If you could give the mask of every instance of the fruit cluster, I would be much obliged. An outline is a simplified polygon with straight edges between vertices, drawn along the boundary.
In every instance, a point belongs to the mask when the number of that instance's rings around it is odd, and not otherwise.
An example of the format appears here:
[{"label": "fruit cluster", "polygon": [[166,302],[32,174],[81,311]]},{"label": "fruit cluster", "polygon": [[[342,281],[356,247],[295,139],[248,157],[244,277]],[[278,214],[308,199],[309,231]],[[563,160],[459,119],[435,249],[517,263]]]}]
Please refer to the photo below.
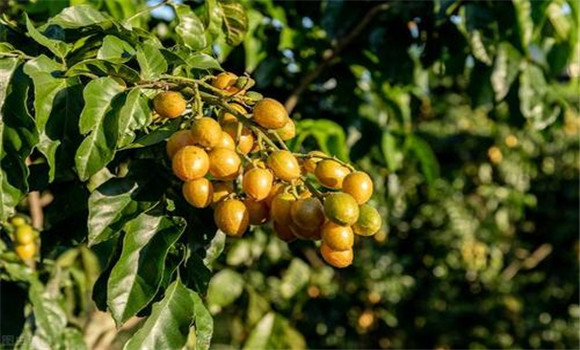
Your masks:
[{"label": "fruit cluster", "polygon": [[[220,73],[208,87],[217,91],[221,97],[199,96],[192,103],[192,110],[197,107],[197,115],[191,116],[186,128],[175,133],[169,138],[166,148],[175,175],[183,181],[182,192],[188,203],[197,208],[214,206],[214,219],[218,228],[230,236],[241,237],[251,225],[262,225],[271,220],[275,232],[283,241],[290,242],[296,239],[322,240],[321,253],[326,263],[341,268],[352,264],[354,235],[371,236],[381,228],[381,218],[377,210],[366,203],[373,193],[373,183],[368,175],[337,159],[317,150],[304,155],[290,152],[284,142],[295,136],[295,126],[282,104],[275,100],[244,89],[249,78],[236,76],[231,73]],[[176,118],[185,113],[188,102],[181,93],[174,91],[163,91],[154,98],[154,109],[162,118]],[[202,115],[201,98],[216,110],[217,118]]]},{"label": "fruit cluster", "polygon": [[27,223],[26,219],[20,216],[16,216],[9,220],[14,229],[12,236],[15,252],[18,257],[25,262],[29,262],[33,260],[37,252],[37,246],[36,242],[38,234],[37,233],[32,226]]}]

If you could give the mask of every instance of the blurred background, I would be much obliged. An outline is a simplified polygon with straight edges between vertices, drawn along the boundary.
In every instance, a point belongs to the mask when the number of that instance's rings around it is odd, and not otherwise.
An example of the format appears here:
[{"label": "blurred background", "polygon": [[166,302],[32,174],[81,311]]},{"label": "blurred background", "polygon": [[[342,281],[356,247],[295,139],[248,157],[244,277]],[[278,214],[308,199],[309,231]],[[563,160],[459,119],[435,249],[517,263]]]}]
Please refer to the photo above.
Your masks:
[{"label": "blurred background", "polygon": [[[226,70],[250,74],[257,80],[257,91],[285,102],[299,123],[294,149],[320,148],[351,162],[372,175],[377,190],[371,204],[378,206],[386,224],[376,237],[356,242],[354,266],[338,271],[322,263],[312,242],[300,242],[287,246],[266,231],[256,231],[243,240],[229,242],[209,287],[207,300],[216,322],[213,343],[215,349],[240,348],[579,348],[579,110],[579,3],[574,0],[527,1],[482,1],[440,0],[431,2],[327,1],[244,1],[251,28],[242,45],[232,48],[221,42],[212,48]],[[0,12],[14,18],[24,13],[40,22],[69,5],[88,3],[121,19],[159,1],[116,0],[10,1],[0,3]],[[157,33],[166,46],[173,44],[172,8],[161,6],[135,24]],[[200,1],[185,1],[195,7]]]}]

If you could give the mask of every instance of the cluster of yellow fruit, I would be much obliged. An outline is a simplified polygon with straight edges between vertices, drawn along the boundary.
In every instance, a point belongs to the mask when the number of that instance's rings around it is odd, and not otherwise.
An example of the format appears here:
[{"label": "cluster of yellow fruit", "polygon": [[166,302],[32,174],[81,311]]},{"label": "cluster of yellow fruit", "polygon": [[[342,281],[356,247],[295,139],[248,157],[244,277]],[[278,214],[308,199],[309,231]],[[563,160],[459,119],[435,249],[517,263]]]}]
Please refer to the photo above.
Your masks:
[{"label": "cluster of yellow fruit", "polygon": [[[214,207],[214,219],[217,227],[228,235],[238,237],[245,233],[250,225],[262,225],[271,220],[277,236],[288,243],[295,239],[322,240],[321,253],[325,261],[331,265],[341,268],[352,264],[354,235],[371,236],[381,228],[381,218],[376,209],[366,204],[373,192],[373,182],[366,173],[354,170],[351,166],[319,151],[302,154],[290,153],[283,142],[295,137],[295,126],[282,104],[272,98],[264,98],[253,101],[241,99],[221,105],[217,120],[208,116],[199,116],[193,119],[188,129],[178,131],[169,138],[166,148],[175,175],[184,182],[182,189],[183,196],[193,207],[202,208],[210,205]],[[154,100],[154,108],[161,117],[174,118],[184,114],[187,102],[179,92],[167,91],[158,94]],[[236,85],[237,77],[231,73],[222,73],[213,79],[213,87],[230,94],[237,94],[241,90]]]},{"label": "cluster of yellow fruit", "polygon": [[36,243],[37,237],[37,232],[27,222],[25,218],[19,216],[15,216],[10,221],[14,229],[12,236],[15,252],[20,259],[26,262],[31,261],[35,256],[38,248]]}]

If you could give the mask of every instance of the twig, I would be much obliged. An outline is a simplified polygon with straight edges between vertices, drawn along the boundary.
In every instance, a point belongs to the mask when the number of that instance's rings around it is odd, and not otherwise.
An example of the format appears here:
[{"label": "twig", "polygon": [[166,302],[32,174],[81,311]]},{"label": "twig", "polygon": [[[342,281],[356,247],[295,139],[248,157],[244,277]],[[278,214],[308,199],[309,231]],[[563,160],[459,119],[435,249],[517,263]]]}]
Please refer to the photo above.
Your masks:
[{"label": "twig", "polygon": [[31,191],[28,195],[28,201],[30,214],[33,227],[37,230],[42,230],[43,224],[43,211],[40,199],[39,191]]},{"label": "twig", "polygon": [[293,91],[286,101],[285,106],[289,114],[295,107],[301,95],[306,89],[327,67],[333,63],[332,61],[364,30],[374,17],[376,14],[389,8],[389,3],[382,3],[369,10],[358,24],[350,33],[345,36],[335,45],[333,49],[326,50],[323,54],[322,59],[315,69],[304,76],[298,85]]}]

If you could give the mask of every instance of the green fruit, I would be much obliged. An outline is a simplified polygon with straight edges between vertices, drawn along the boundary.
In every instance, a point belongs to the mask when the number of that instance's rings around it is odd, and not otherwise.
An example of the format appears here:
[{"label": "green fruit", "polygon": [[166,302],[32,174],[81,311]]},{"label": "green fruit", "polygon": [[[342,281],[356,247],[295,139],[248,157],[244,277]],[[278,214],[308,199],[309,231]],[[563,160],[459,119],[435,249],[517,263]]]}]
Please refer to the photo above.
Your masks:
[{"label": "green fruit", "polygon": [[324,210],[327,217],[332,221],[340,225],[351,226],[358,220],[359,214],[359,208],[355,199],[349,194],[338,192],[339,193],[334,193],[327,196],[324,202]]},{"label": "green fruit", "polygon": [[377,210],[373,207],[367,204],[362,204],[359,209],[359,217],[357,221],[353,226],[353,229],[356,234],[363,236],[369,236],[373,235],[381,229],[382,223],[382,219],[380,215]]}]

